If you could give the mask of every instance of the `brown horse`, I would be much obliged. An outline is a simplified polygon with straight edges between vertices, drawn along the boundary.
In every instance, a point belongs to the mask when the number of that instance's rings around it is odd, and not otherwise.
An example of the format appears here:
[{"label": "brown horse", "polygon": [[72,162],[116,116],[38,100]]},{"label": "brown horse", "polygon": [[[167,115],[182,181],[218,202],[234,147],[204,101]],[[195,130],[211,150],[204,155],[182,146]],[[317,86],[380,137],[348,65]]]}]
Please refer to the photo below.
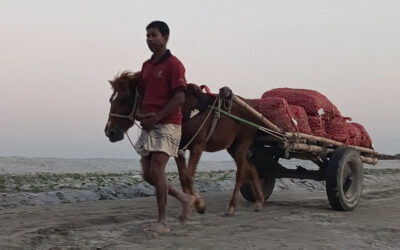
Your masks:
[{"label": "brown horse", "polygon": [[[205,206],[203,201],[199,195],[194,191],[193,182],[195,171],[200,158],[203,151],[214,152],[226,149],[233,158],[237,166],[236,181],[235,187],[233,193],[226,215],[233,215],[236,205],[237,198],[241,184],[248,177],[253,185],[256,195],[256,211],[260,210],[264,200],[257,172],[254,166],[248,159],[247,154],[256,134],[256,129],[240,123],[224,116],[219,119],[211,136],[208,141],[206,140],[208,132],[212,125],[212,118],[206,120],[207,114],[209,109],[208,105],[212,105],[217,97],[202,92],[200,87],[194,84],[188,84],[185,103],[182,109],[184,120],[182,127],[182,132],[181,145],[185,145],[192,139],[188,147],[190,154],[188,165],[183,155],[175,158],[178,168],[181,183],[183,191],[196,196],[196,207],[199,212],[205,212]],[[106,136],[113,142],[124,139],[124,134],[133,124],[140,101],[140,97],[141,91],[138,87],[139,75],[138,73],[123,72],[110,82],[114,91],[110,99],[111,107],[108,121],[105,130]],[[253,121],[255,117],[252,117],[244,110],[233,104],[231,108],[231,113],[248,120]],[[189,118],[194,108],[200,111],[195,117]],[[204,122],[204,126],[199,130],[200,125]]]},{"label": "brown horse", "polygon": [[[212,115],[206,120],[210,108],[214,103],[217,96],[209,94],[203,93],[201,88],[194,84],[188,84],[185,98],[185,103],[182,109],[183,117],[181,148],[193,139],[193,140],[188,146],[190,154],[187,168],[185,158],[182,154],[175,158],[178,167],[181,184],[184,191],[197,197],[195,205],[200,214],[205,211],[205,206],[204,202],[198,194],[194,191],[193,182],[197,165],[203,151],[210,152],[214,152],[226,149],[233,158],[237,166],[236,178],[236,182],[226,215],[233,215],[236,206],[238,193],[243,182],[248,178],[253,187],[256,192],[256,211],[260,210],[264,200],[257,172],[255,167],[248,159],[248,151],[254,140],[257,130],[254,128],[222,115],[217,122],[215,127],[208,141],[206,140],[214,119]],[[234,103],[231,104],[230,113],[250,121],[257,122],[254,117]],[[255,103],[250,100],[245,100],[249,105],[254,107]],[[194,110],[198,111],[197,115],[191,118],[190,117]],[[205,121],[204,126],[198,131],[201,124]],[[197,136],[193,137],[197,131]]]}]

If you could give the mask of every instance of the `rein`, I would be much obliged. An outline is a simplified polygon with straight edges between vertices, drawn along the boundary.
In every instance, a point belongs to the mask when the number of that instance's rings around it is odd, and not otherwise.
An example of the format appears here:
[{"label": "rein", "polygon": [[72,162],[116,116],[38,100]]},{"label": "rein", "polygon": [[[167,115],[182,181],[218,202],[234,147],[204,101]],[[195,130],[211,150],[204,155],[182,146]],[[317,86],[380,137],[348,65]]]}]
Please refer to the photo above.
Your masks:
[{"label": "rein", "polygon": [[[215,99],[213,105],[208,107],[210,107],[210,109],[206,117],[203,122],[200,126],[199,128],[193,136],[186,145],[182,148],[178,150],[178,154],[183,156],[184,152],[197,136],[204,126],[213,111],[215,112],[215,109],[218,102],[219,106],[218,104],[218,109],[220,108],[221,100],[220,96],[218,95]],[[207,137],[206,141],[208,141],[211,136],[213,131],[215,127],[215,123],[211,126],[213,127],[210,131]]]}]

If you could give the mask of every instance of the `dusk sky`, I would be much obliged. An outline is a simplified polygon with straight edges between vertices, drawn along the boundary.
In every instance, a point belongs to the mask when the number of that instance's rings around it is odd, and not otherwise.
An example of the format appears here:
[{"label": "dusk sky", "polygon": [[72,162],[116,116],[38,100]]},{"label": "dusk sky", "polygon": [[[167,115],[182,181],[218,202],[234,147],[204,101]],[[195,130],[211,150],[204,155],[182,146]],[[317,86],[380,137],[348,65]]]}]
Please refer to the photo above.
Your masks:
[{"label": "dusk sky", "polygon": [[[108,100],[112,93],[108,80],[112,79],[118,72],[125,70],[139,71],[143,62],[152,56],[145,42],[145,26],[154,20],[162,20],[168,23],[171,31],[168,47],[185,65],[187,82],[208,85],[214,93],[221,87],[228,86],[237,94],[248,98],[259,98],[265,90],[280,87],[307,88],[316,90],[324,94],[338,107],[342,114],[364,125],[370,134],[377,151],[385,153],[399,153],[400,136],[398,132],[400,125],[399,99],[400,95],[400,1],[392,0],[349,0],[326,1],[322,0],[292,1],[190,1],[178,0],[160,1],[146,0],[141,1],[59,0],[11,1],[1,0],[0,5],[0,115],[0,156],[7,156],[87,158],[138,158],[127,140],[112,144],[104,134],[104,127],[108,118],[109,106]],[[226,153],[206,154],[205,159],[229,159]],[[129,133],[134,141],[139,136],[139,130],[131,129]]]}]

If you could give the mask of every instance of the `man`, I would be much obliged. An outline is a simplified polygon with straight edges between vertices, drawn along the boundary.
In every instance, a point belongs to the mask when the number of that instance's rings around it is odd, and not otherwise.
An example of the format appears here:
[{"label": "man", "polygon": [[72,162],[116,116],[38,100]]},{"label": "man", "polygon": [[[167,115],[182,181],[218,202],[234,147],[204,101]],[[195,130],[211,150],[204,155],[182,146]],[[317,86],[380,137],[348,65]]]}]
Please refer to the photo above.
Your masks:
[{"label": "man", "polygon": [[163,233],[171,231],[166,222],[167,193],[178,199],[182,203],[183,209],[179,219],[183,220],[187,219],[190,214],[195,198],[185,193],[168,183],[165,173],[165,168],[169,158],[177,156],[178,149],[181,136],[181,126],[182,118],[181,107],[185,100],[185,92],[186,88],[185,71],[183,64],[167,50],[166,46],[169,36],[169,29],[166,23],[159,21],[155,21],[146,26],[147,36],[147,43],[149,48],[153,53],[152,58],[143,63],[141,74],[141,80],[140,85],[144,91],[141,109],[141,124],[143,128],[142,132],[135,146],[136,151],[141,155],[141,162],[143,173],[143,178],[149,183],[155,187],[158,209],[158,220],[151,230],[156,233]]}]

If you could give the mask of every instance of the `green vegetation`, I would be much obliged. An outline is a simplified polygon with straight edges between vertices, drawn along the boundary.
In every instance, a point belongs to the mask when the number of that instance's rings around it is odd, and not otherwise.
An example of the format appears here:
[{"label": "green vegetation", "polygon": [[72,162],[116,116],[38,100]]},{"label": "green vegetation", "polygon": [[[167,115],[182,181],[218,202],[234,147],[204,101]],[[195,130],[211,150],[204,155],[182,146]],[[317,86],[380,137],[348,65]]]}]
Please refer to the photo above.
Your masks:
[{"label": "green vegetation", "polygon": [[63,188],[78,189],[87,189],[93,187],[101,187],[117,185],[124,186],[129,186],[143,182],[142,178],[135,173],[119,174],[102,174],[90,173],[84,174],[70,173],[64,174],[38,173],[40,174],[28,175],[0,175],[0,192],[14,193],[17,192],[34,192],[55,191]]},{"label": "green vegetation", "polygon": [[[141,176],[137,173],[106,174],[94,173],[81,174],[75,173],[58,174],[50,173],[37,173],[39,174],[25,175],[0,175],[0,192],[6,193],[27,192],[32,192],[36,193],[40,192],[55,191],[65,188],[72,189],[86,189],[116,186],[128,187],[144,181]],[[197,172],[194,180],[221,181],[235,177],[235,170],[221,171]],[[166,174],[168,180],[178,186],[179,186],[179,176],[177,172],[171,172]]]},{"label": "green vegetation", "polygon": [[[82,190],[87,189],[92,189],[117,186],[122,187],[129,187],[144,182],[141,176],[137,173],[111,174],[90,173],[84,174],[70,173],[64,174],[42,173],[27,175],[12,175],[8,174],[4,175],[0,175],[0,193],[34,192],[35,193],[41,192],[56,191],[67,188],[70,189],[78,189]],[[234,181],[236,172],[235,170],[221,170],[217,171],[198,171],[195,176],[195,181],[217,182],[220,181],[230,180]],[[373,169],[369,168],[364,170],[365,175],[393,175],[400,174],[400,169]],[[180,186],[178,173],[172,172],[167,174],[167,179],[176,186]]]}]

